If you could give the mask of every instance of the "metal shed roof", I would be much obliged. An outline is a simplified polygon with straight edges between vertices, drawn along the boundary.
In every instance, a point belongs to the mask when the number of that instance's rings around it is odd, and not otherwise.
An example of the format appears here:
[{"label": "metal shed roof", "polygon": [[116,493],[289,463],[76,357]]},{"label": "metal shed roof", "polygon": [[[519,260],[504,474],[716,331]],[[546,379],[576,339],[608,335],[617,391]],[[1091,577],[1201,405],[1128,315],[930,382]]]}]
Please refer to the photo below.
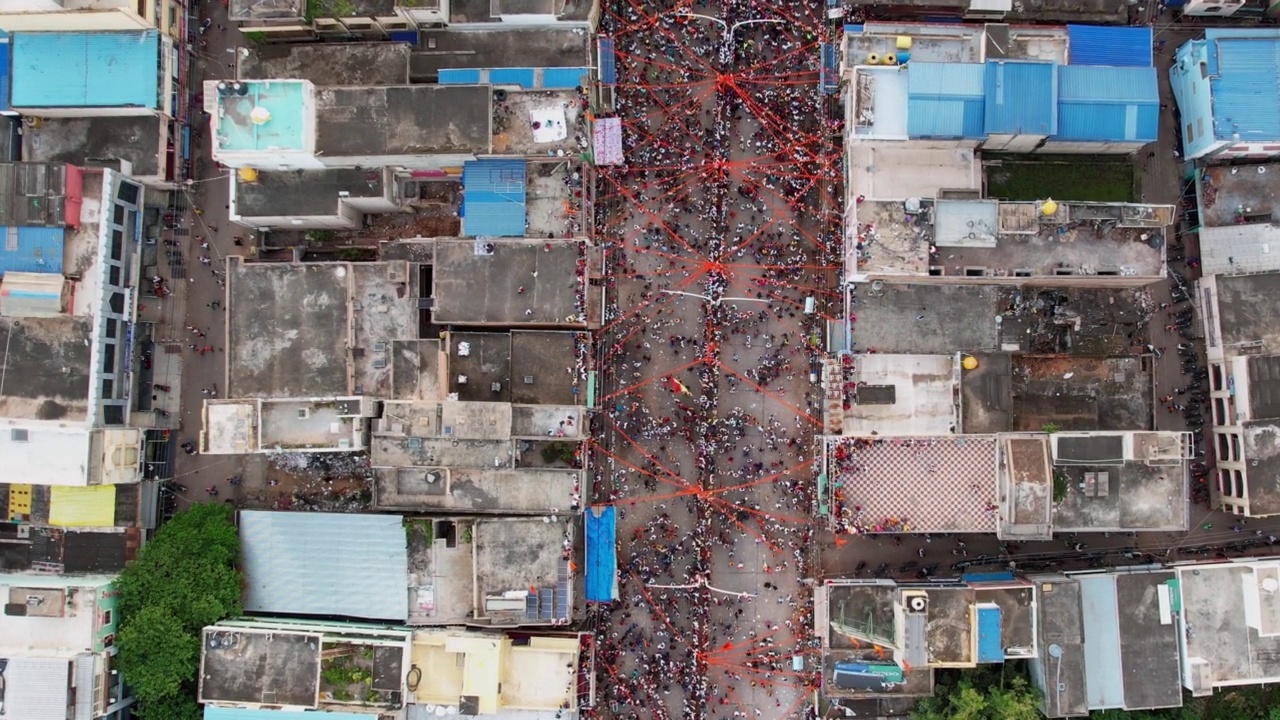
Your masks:
[{"label": "metal shed roof", "polygon": [[550,67],[541,69],[541,86],[548,89],[573,89],[582,85],[585,77],[589,76],[590,70],[585,67]]},{"label": "metal shed roof", "polygon": [[1214,127],[1216,138],[1229,138],[1238,133],[1243,139],[1255,138],[1268,141],[1280,137],[1280,76],[1280,39],[1274,38],[1226,36],[1221,37],[1206,31],[1206,39],[1211,43],[1207,55],[1214,114]]},{"label": "metal shed roof", "polygon": [[993,605],[977,607],[977,663],[995,663],[1004,661],[1004,653],[1002,641],[1002,613],[999,607]]},{"label": "metal shed roof", "polygon": [[1057,131],[1057,75],[1059,67],[1055,64],[1019,61],[992,61],[985,64],[985,116],[984,129],[989,134],[1028,135],[1054,135]]},{"label": "metal shed roof", "polygon": [[907,132],[911,138],[979,138],[984,136],[984,111],[985,105],[984,86],[985,70],[983,65],[970,63],[912,63],[907,69],[908,91]]},{"label": "metal shed roof", "polygon": [[1156,139],[1159,125],[1160,105],[1157,71],[1149,67],[1064,66],[1059,70],[1059,124],[1057,138],[1078,141],[1121,141],[1150,142]]},{"label": "metal shed roof", "polygon": [[26,227],[0,226],[0,278],[9,272],[19,272],[61,274],[63,270],[63,252],[65,233],[64,228],[52,227]]},{"label": "metal shed roof", "polygon": [[1153,67],[1153,33],[1150,27],[1067,25],[1069,65],[1128,67]]},{"label": "metal shed roof", "polygon": [[613,38],[607,37],[600,37],[598,41],[598,49],[599,65],[598,74],[600,82],[607,85],[612,85],[617,83],[616,62],[616,48]]},{"label": "metal shed roof", "polygon": [[523,237],[525,233],[526,217],[526,189],[527,163],[523,160],[470,160],[463,166],[463,228],[465,236]]},{"label": "metal shed roof", "polygon": [[244,578],[244,610],[251,612],[333,616],[404,621],[408,616],[408,564],[406,538],[400,515],[242,511],[239,518]]},{"label": "metal shed roof", "polygon": [[517,85],[523,88],[533,88],[535,84],[535,72],[533,68],[493,68],[488,70],[488,80],[491,84],[500,85]]},{"label": "metal shed roof", "polygon": [[482,69],[465,68],[443,68],[438,71],[438,82],[442,85],[472,85],[481,84],[482,80]]},{"label": "metal shed roof", "polygon": [[129,107],[153,109],[159,107],[159,32],[151,30],[138,32],[19,32],[12,35],[12,74],[11,105],[17,108]]},{"label": "metal shed roof", "polygon": [[11,44],[8,35],[0,33],[0,110],[10,110],[10,90],[12,70]]}]

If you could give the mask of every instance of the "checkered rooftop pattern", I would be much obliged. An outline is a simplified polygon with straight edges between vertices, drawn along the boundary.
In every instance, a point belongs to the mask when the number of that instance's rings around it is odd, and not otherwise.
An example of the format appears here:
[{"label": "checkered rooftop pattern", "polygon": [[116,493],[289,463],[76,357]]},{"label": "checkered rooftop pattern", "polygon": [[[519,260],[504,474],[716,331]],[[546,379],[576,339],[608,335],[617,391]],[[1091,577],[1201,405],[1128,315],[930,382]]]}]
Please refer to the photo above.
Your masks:
[{"label": "checkered rooftop pattern", "polygon": [[[842,509],[836,522],[846,529],[864,532],[994,532],[996,527],[997,442],[993,437],[938,437],[934,438],[883,438],[876,442],[843,440],[853,451],[849,459],[831,466],[834,477],[833,490],[842,494]],[[885,519],[898,519],[899,525],[886,524]]]}]

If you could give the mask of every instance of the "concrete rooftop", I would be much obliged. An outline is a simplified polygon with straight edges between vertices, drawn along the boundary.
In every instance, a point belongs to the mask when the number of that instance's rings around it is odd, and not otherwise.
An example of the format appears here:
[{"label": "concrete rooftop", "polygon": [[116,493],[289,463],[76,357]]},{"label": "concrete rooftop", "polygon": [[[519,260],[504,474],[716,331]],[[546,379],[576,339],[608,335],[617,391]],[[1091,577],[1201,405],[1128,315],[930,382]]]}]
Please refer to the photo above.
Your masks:
[{"label": "concrete rooftop", "polygon": [[1153,379],[1150,364],[1142,357],[1029,356],[1000,353],[977,353],[978,368],[962,371],[963,431],[969,433],[1038,432],[1051,423],[1063,430],[1144,430],[1153,427]]},{"label": "concrete rooftop", "polygon": [[[494,101],[492,149],[494,154],[534,156],[548,156],[573,157],[586,147],[585,141],[586,129],[581,98],[576,90],[530,90],[507,92],[505,101]],[[533,123],[538,123],[543,127],[535,129]]]},{"label": "concrete rooftop", "polygon": [[1199,198],[1200,225],[1207,227],[1216,227],[1234,225],[1244,220],[1260,223],[1274,223],[1276,218],[1280,216],[1280,163],[1261,163],[1263,164],[1208,166],[1200,169]]},{"label": "concrete rooftop", "polygon": [[482,154],[490,152],[491,93],[488,86],[403,85],[399,86],[317,87],[317,153],[332,157],[405,156],[428,154]]},{"label": "concrete rooftop", "polygon": [[[436,300],[432,318],[439,324],[498,325],[582,325],[578,300],[584,289],[578,270],[579,242],[549,242],[531,239],[502,241],[436,240],[433,296]],[[486,244],[492,247],[492,253],[483,252]]]},{"label": "concrete rooftop", "polygon": [[[576,383],[575,360],[577,356],[578,337],[574,332],[554,331],[513,331],[509,333],[450,332],[449,336],[448,389],[464,401],[491,401],[535,405],[575,405],[584,402],[583,388]],[[466,355],[461,354],[465,343]]]},{"label": "concrete rooftop", "polygon": [[476,30],[426,29],[421,31],[419,43],[410,60],[411,75],[419,82],[436,79],[439,69],[451,68],[574,67],[589,65],[591,35],[581,28],[530,27],[524,28],[507,26],[499,30]]},{"label": "concrete rooftop", "polygon": [[162,175],[164,166],[161,157],[169,140],[167,121],[162,117],[151,115],[130,117],[44,118],[39,127],[23,127],[23,159],[31,161],[53,161],[85,166],[87,159],[117,158],[129,161],[132,165],[132,175],[139,177],[153,177]]},{"label": "concrete rooftop", "polygon": [[1250,421],[1243,424],[1243,442],[1242,457],[1248,460],[1246,479],[1250,513],[1256,515],[1268,515],[1280,513],[1280,422],[1273,420]]},{"label": "concrete rooftop", "polygon": [[912,197],[935,197],[941,189],[962,189],[978,191],[982,186],[982,170],[972,149],[958,148],[921,148],[907,147],[897,142],[868,142],[853,142],[848,146],[847,155],[849,178],[848,200],[852,203],[860,195],[873,200],[899,200]]},{"label": "concrete rooftop", "polygon": [[212,702],[281,705],[316,707],[318,699],[321,636],[316,634],[282,632],[257,632],[236,628],[206,627],[202,639],[202,655],[199,694],[199,702]]},{"label": "concrete rooftop", "polygon": [[[228,261],[229,335],[227,351],[230,359],[227,388],[229,397],[322,397],[390,393],[392,365],[384,360],[391,341],[416,336],[416,311],[409,290],[405,263],[328,263],[284,264],[246,263],[235,257]],[[241,303],[254,311],[245,313],[230,306]],[[378,342],[388,343],[379,353]]]},{"label": "concrete rooftop", "polygon": [[1237,352],[1242,348],[1257,347],[1264,354],[1280,353],[1280,273],[1267,273],[1246,275],[1219,275],[1216,279],[1216,304],[1222,344],[1228,351]]},{"label": "concrete rooftop", "polygon": [[[1203,674],[1209,688],[1245,683],[1276,682],[1280,677],[1280,636],[1263,636],[1249,624],[1249,606],[1261,600],[1255,595],[1251,598],[1245,581],[1255,573],[1252,562],[1189,565],[1177,568],[1182,607],[1180,628],[1185,638],[1183,676],[1184,686]],[[1270,604],[1275,604],[1275,594],[1260,599]],[[1201,659],[1208,665],[1199,673]]]},{"label": "concrete rooftop", "polygon": [[403,43],[327,43],[315,44],[256,44],[241,48],[237,56],[237,78],[241,80],[268,79],[298,79],[309,80],[318,85],[401,85],[409,82],[410,46]]},{"label": "concrete rooftop", "polygon": [[955,356],[878,354],[855,355],[853,377],[859,384],[857,399],[845,413],[842,432],[846,435],[940,435],[956,431],[958,410],[954,397],[957,368]]},{"label": "concrete rooftop", "polygon": [[480,520],[475,523],[473,539],[475,546],[476,595],[480,602],[476,615],[497,618],[496,614],[485,611],[485,598],[498,597],[509,591],[523,591],[531,588],[560,590],[557,587],[561,569],[568,561],[564,556],[564,546],[572,534],[572,519],[566,512],[550,522],[544,522],[545,518],[505,518],[498,520]]},{"label": "concrete rooftop", "polygon": [[1187,529],[1188,507],[1185,463],[1177,457],[1182,452],[1180,436],[1172,433],[1082,434],[1056,433],[1050,437],[1054,451],[1054,472],[1065,476],[1069,485],[1065,496],[1054,505],[1053,524],[1056,531],[1175,531]]},{"label": "concrete rooftop", "polygon": [[1049,277],[1109,275],[1163,278],[1165,233],[1173,218],[1173,207],[1090,203],[1060,203],[1051,219],[1043,215],[1035,202],[1010,203],[993,200],[921,200],[919,211],[909,212],[902,201],[866,201],[856,207],[861,241],[857,273],[873,276],[924,276],[932,272],[947,277]]},{"label": "concrete rooftop", "polygon": [[0,386],[0,417],[68,421],[82,421],[87,418],[90,387],[90,348],[88,342],[93,333],[92,318],[63,316],[54,318],[0,318],[0,333],[4,338],[0,345],[0,357],[9,381]]},{"label": "concrete rooftop", "polygon": [[233,219],[243,218],[290,216],[330,216],[338,214],[341,201],[339,193],[346,193],[349,198],[383,198],[386,192],[383,181],[383,172],[378,169],[331,168],[320,170],[276,171],[259,171],[254,182],[247,183],[233,177]]}]

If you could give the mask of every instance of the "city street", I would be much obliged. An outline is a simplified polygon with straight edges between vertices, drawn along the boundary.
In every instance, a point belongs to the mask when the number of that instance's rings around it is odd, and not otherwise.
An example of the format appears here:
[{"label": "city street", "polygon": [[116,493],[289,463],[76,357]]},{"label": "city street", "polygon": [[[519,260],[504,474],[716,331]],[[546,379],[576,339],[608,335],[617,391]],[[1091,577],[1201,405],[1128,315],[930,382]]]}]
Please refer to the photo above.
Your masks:
[{"label": "city street", "polygon": [[601,171],[598,234],[610,251],[610,311],[598,346],[607,378],[602,390],[603,432],[595,445],[596,500],[620,505],[621,602],[592,618],[605,642],[601,658],[607,707],[617,717],[799,717],[806,711],[816,679],[808,586],[812,514],[812,438],[822,424],[810,362],[823,343],[824,320],[839,314],[833,226],[840,206],[838,134],[826,120],[830,110],[818,92],[818,44],[826,33],[817,4],[780,10],[747,3],[677,7],[637,2],[623,5],[604,23],[619,45],[618,101],[628,165]]}]

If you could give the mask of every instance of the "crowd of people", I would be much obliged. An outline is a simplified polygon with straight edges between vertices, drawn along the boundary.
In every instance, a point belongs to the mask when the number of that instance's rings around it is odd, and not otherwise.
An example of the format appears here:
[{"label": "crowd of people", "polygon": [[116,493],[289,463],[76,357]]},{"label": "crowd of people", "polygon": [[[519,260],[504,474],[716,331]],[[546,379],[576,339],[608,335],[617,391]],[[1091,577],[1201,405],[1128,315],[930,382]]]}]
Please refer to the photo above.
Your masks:
[{"label": "crowd of people", "polygon": [[606,327],[599,345],[604,439],[596,444],[594,500],[619,506],[619,600],[592,609],[598,637],[598,705],[618,717],[736,718],[805,716],[816,675],[808,570],[813,529],[813,435],[821,430],[820,398],[807,390],[827,301],[835,299],[836,218],[839,156],[817,83],[823,21],[820,6],[781,8],[754,0],[676,5],[631,0],[612,7],[602,25],[617,47],[616,111],[623,121],[625,165],[599,169],[595,227],[608,252]]}]

